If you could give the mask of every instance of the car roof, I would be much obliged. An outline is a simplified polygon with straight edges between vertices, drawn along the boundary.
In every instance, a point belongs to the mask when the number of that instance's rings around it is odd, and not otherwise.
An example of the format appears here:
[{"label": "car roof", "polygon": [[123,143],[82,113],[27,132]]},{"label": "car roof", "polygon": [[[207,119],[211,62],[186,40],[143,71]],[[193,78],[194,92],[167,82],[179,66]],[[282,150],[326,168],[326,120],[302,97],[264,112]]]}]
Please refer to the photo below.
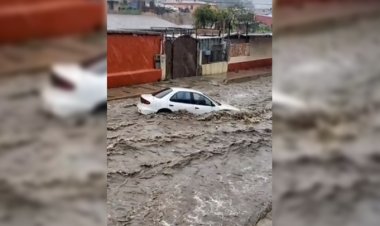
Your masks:
[{"label": "car roof", "polygon": [[203,94],[202,92],[192,89],[187,88],[175,87],[171,87],[172,90],[176,92],[180,91],[189,92],[193,92],[201,94]]}]

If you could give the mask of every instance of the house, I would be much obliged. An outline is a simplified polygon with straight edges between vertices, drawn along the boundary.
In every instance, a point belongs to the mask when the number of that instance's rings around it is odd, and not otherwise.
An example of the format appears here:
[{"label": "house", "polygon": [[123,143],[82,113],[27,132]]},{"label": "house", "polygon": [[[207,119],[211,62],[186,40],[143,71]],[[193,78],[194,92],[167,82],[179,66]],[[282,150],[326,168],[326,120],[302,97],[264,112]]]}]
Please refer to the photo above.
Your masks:
[{"label": "house", "polygon": [[159,27],[166,28],[173,28],[180,27],[180,26],[155,16],[143,15],[130,15],[112,14],[108,14],[107,17],[107,30],[133,30],[133,31],[137,30],[142,31],[140,30],[149,31]]},{"label": "house", "polygon": [[195,0],[167,0],[167,1],[163,3],[163,5],[175,8],[182,12],[184,12],[193,13],[197,8],[208,5],[215,8],[216,6],[216,4],[212,3],[208,3],[203,1]]},{"label": "house", "polygon": [[234,34],[229,37],[229,50],[228,71],[233,71],[246,70],[258,68],[268,68],[272,66],[272,33],[265,34],[261,34],[249,33],[248,35],[244,34]]},{"label": "house", "polygon": [[228,66],[228,55],[226,43],[221,36],[201,36],[196,34],[193,29],[193,33],[185,35],[177,35],[173,36],[169,32],[166,36],[165,46],[166,62],[166,79],[172,79],[184,77],[200,76],[224,73],[227,72]]},{"label": "house", "polygon": [[257,22],[266,26],[272,28],[272,14],[267,14],[269,15],[255,15],[255,21],[257,21]]},{"label": "house", "polygon": [[201,65],[202,72],[202,76],[217,74],[222,74],[228,72],[228,48],[226,40],[222,37],[214,36],[197,36],[199,47],[200,53],[199,57],[200,57],[199,61]]},{"label": "house", "polygon": [[120,11],[121,7],[123,3],[123,0],[107,0],[107,12],[115,13]]},{"label": "house", "polygon": [[178,26],[154,16],[127,15],[109,14],[107,17],[107,46],[108,56],[107,60],[108,66],[107,70],[108,74],[108,88],[112,88],[131,85],[156,82],[165,79],[165,58],[163,57],[164,51],[164,43],[165,39],[162,30],[170,28],[179,28]]},{"label": "house", "polygon": [[147,0],[107,0],[107,11],[110,13],[117,13],[129,11],[142,11],[147,2],[149,3],[149,1]]}]

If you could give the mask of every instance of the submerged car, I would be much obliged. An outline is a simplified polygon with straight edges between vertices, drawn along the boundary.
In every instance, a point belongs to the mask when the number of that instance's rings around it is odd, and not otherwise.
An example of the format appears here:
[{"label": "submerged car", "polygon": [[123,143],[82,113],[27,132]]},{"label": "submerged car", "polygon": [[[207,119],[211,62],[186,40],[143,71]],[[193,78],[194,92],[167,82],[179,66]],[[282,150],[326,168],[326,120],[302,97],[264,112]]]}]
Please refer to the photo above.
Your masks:
[{"label": "submerged car", "polygon": [[49,81],[43,89],[41,95],[43,102],[43,106],[44,110],[53,115],[61,118],[65,118],[76,115],[81,115],[86,114],[106,108],[107,96],[107,91],[106,87],[107,81],[107,64],[106,55],[102,55],[81,64],[57,64],[52,66],[52,70]]},{"label": "submerged car", "polygon": [[201,92],[195,90],[182,88],[167,88],[152,94],[145,94],[141,95],[139,103],[137,105],[138,110],[141,114],[166,113],[174,112],[179,111],[187,111],[194,114],[201,114],[218,111],[239,111],[239,109],[227,104],[223,104],[216,101]]}]

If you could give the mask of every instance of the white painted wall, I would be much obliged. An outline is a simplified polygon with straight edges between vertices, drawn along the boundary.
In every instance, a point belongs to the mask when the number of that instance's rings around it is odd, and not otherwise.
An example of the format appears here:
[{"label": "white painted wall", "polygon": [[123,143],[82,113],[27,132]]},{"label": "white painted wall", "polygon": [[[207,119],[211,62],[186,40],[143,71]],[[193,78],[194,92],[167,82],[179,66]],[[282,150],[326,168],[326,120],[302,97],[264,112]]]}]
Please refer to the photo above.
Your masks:
[{"label": "white painted wall", "polygon": [[216,62],[218,63],[204,64],[202,66],[202,74],[203,76],[207,75],[220,74],[227,73],[228,69],[228,63],[226,62]]},{"label": "white painted wall", "polygon": [[162,56],[161,54],[160,61],[160,65],[162,74],[161,79],[161,80],[165,80],[166,78],[166,56],[164,53]]}]

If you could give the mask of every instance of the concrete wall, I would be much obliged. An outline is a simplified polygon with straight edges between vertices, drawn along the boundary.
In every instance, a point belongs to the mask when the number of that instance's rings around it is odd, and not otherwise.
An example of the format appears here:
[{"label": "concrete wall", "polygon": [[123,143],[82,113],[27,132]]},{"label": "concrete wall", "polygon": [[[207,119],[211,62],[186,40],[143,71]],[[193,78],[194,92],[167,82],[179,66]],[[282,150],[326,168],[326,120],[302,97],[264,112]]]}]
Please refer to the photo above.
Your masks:
[{"label": "concrete wall", "polygon": [[251,37],[248,43],[245,38],[233,40],[230,48],[230,53],[232,57],[229,58],[228,65],[228,71],[233,71],[246,70],[258,68],[270,68],[272,65],[272,37]]},{"label": "concrete wall", "polygon": [[162,71],[161,76],[161,80],[165,80],[166,78],[166,55],[164,54],[162,55],[161,55],[160,59],[161,73]]},{"label": "concrete wall", "polygon": [[262,37],[256,37],[249,40],[249,43],[244,43],[246,39],[241,39],[241,41],[236,42],[232,44],[231,43],[230,52],[230,56],[229,63],[233,63],[251,61],[255,60],[272,58],[272,38]]},{"label": "concrete wall", "polygon": [[229,57],[232,58],[240,57],[245,56],[243,57],[250,56],[250,43],[233,43],[235,44],[231,44],[229,52]]},{"label": "concrete wall", "polygon": [[70,34],[92,32],[97,28],[101,28],[105,26],[105,14],[106,10],[105,1],[69,0],[2,0],[0,3],[0,26],[2,30],[0,37],[0,43],[11,43],[25,41],[32,39],[48,38]]},{"label": "concrete wall", "polygon": [[162,76],[161,70],[155,68],[154,58],[156,54],[160,54],[161,48],[161,35],[147,35],[125,34],[107,34],[107,56],[108,69],[107,67],[108,75],[108,88],[155,82],[161,80]]},{"label": "concrete wall", "polygon": [[204,64],[202,66],[202,75],[206,75],[221,74],[226,73],[228,70],[228,63],[226,62],[216,62],[218,63]]}]

